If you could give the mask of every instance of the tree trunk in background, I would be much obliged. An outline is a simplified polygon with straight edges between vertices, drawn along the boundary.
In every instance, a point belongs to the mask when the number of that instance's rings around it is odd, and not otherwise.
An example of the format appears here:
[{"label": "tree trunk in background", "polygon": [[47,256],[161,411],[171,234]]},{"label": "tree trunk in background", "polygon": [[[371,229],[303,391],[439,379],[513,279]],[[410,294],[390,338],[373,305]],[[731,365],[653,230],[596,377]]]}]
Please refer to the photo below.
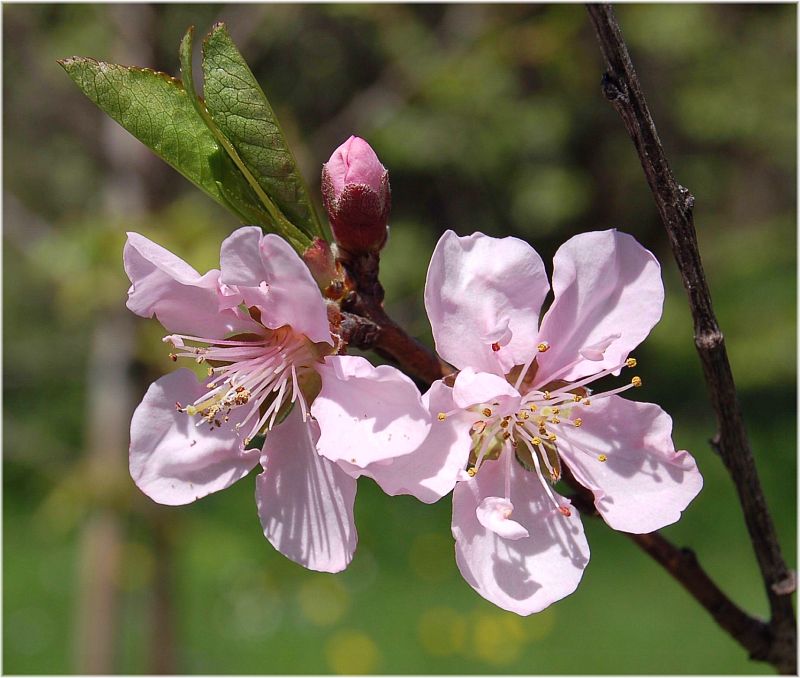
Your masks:
[{"label": "tree trunk in background", "polygon": [[[96,323],[88,373],[87,454],[93,477],[104,483],[120,478],[129,483],[127,465],[130,417],[144,385],[132,383],[136,322],[121,300],[118,306],[99,316]],[[122,629],[122,601],[120,585],[126,564],[123,557],[125,530],[118,502],[106,502],[94,509],[84,526],[81,543],[76,633],[76,668],[77,673],[110,674],[117,672]],[[108,167],[103,196],[109,223],[129,230],[148,215],[152,202],[148,179],[160,175],[160,162],[152,153],[109,118],[102,115],[99,136]],[[150,648],[146,673],[175,673],[170,577],[171,559],[168,525],[158,516],[152,518],[154,568],[149,610]],[[111,30],[119,37],[115,53],[107,56],[117,63],[151,66],[155,31],[155,9],[146,5],[110,5],[107,9]]]},{"label": "tree trunk in background", "polygon": [[[76,638],[76,672],[90,674],[114,673],[119,625],[119,587],[122,563],[123,530],[117,510],[106,505],[95,509],[84,524],[80,548]],[[96,325],[89,360],[87,387],[88,398],[87,449],[90,470],[89,477],[97,482],[112,482],[126,471],[124,461],[128,443],[128,419],[132,404],[129,368],[133,345],[131,321],[120,311],[112,314]]]}]

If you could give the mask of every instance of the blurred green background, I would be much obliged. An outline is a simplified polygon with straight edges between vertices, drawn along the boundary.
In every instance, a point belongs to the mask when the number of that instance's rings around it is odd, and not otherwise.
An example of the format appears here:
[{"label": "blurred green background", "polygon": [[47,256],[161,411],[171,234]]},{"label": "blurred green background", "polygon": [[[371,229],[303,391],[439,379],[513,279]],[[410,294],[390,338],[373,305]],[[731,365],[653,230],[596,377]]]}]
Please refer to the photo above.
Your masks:
[{"label": "blurred green background", "polygon": [[[308,572],[280,556],[262,537],[253,499],[253,477],[187,508],[159,507],[140,494],[127,475],[128,422],[149,381],[171,368],[157,322],[135,318],[123,307],[128,283],[120,263],[125,230],[137,230],[169,247],[202,271],[217,265],[219,241],[237,226],[234,220],[110,121],[80,93],[54,60],[75,54],[177,73],[177,44],[190,23],[202,33],[223,19],[271,100],[316,196],[321,164],[350,133],[366,137],[390,171],[394,209],[382,270],[389,310],[415,335],[431,341],[420,295],[430,252],[443,229],[517,235],[532,243],[548,263],[559,244],[577,232],[614,226],[633,234],[661,258],[667,295],[664,318],[637,354],[646,386],[635,395],[662,404],[675,418],[674,442],[696,454],[706,487],[678,524],[663,530],[672,541],[693,547],[710,574],[735,601],[753,613],[767,614],[764,592],[731,483],[708,442],[714,431],[682,287],[633,148],[618,117],[600,93],[601,56],[581,5],[7,5],[3,7],[4,71],[4,455],[3,668],[6,673],[614,673],[764,673],[678,585],[623,535],[585,519],[593,558],[576,593],[540,614],[524,619],[491,606],[464,584],[454,564],[447,498],[432,506],[382,495],[371,481],[361,480],[355,511],[361,542],[350,570],[337,576]],[[676,176],[695,193],[698,236],[766,492],[790,567],[796,567],[796,10],[795,5],[619,5],[618,16]]]}]

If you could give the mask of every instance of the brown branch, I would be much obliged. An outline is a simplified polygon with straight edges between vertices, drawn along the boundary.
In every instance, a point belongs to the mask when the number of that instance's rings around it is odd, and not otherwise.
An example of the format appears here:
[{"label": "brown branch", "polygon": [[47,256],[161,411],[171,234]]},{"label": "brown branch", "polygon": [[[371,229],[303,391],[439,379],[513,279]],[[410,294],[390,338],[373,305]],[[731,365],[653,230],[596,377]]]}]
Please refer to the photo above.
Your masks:
[{"label": "brown branch", "polygon": [[[717,623],[744,647],[748,649],[752,659],[767,660],[771,638],[768,624],[749,615],[731,601],[702,568],[694,552],[686,548],[678,548],[657,532],[646,534],[624,534],[663,567],[710,613]],[[575,492],[570,498],[572,504],[581,514],[596,518],[601,517],[595,506],[593,493],[578,482],[567,467],[562,467],[564,480]]]},{"label": "brown branch", "polygon": [[353,291],[340,303],[344,318],[343,323],[349,345],[363,349],[371,349],[401,366],[409,373],[427,385],[453,372],[452,368],[438,359],[434,353],[408,334],[387,315],[383,307],[384,290],[378,279],[379,255],[375,253],[351,258],[339,258],[340,262],[347,272],[352,282]]},{"label": "brown branch", "polygon": [[701,567],[694,552],[687,548],[678,548],[666,539],[658,531],[648,534],[625,534],[635,543],[668,571],[711,615],[717,623],[744,647],[748,650],[752,659],[768,661],[772,639],[768,624],[749,615],[730,600]]},{"label": "brown branch", "polygon": [[[694,199],[690,192],[676,181],[667,160],[611,5],[589,4],[588,8],[607,67],[602,83],[603,91],[621,117],[637,151],[660,216],[668,235],[688,297],[694,323],[695,344],[702,364],[711,402],[716,414],[718,429],[715,444],[735,484],[770,604],[769,645],[763,658],[784,672],[796,673],[796,634],[794,610],[790,596],[794,580],[783,559],[773,524],[759,480],[748,440],[722,333],[716,320],[699,252],[692,214]],[[684,560],[664,557],[664,545],[656,540],[642,546],[660,562],[682,567],[686,581],[670,570],[698,599],[694,568],[685,566]],[[753,654],[756,649],[745,642],[755,642],[752,636],[738,637],[731,631],[728,608],[710,610],[717,621]]]}]

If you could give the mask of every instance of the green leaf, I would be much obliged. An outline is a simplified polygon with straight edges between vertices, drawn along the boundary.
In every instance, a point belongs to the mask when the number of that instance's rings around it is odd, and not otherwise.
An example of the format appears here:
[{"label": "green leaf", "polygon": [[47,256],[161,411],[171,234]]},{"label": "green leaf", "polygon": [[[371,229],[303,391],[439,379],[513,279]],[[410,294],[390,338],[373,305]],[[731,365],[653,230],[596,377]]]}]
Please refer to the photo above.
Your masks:
[{"label": "green leaf", "polygon": [[205,40],[203,46],[203,61],[205,105],[217,127],[233,146],[248,169],[265,192],[292,223],[309,236],[325,237],[304,181],[269,102],[223,24],[216,24]]},{"label": "green leaf", "polygon": [[[194,88],[192,62],[194,27],[190,27],[182,39],[179,50],[179,56],[184,88],[189,99],[196,112],[234,167],[236,176],[245,180],[245,186],[249,185],[247,192],[238,182],[219,181],[219,186],[222,193],[231,203],[237,205],[247,218],[248,223],[256,223],[285,237],[297,251],[302,253],[310,244],[311,238],[289,221],[265,192],[244,162],[231,142],[219,128],[212,118],[204,103],[197,95]],[[260,203],[252,204],[249,198],[254,193]]]},{"label": "green leaf", "polygon": [[194,107],[181,82],[165,74],[146,69],[118,65],[81,57],[73,57],[58,61],[78,87],[97,105],[123,127],[216,201],[232,211],[244,222],[250,222],[253,211],[258,209],[258,200],[252,190],[224,152]]}]

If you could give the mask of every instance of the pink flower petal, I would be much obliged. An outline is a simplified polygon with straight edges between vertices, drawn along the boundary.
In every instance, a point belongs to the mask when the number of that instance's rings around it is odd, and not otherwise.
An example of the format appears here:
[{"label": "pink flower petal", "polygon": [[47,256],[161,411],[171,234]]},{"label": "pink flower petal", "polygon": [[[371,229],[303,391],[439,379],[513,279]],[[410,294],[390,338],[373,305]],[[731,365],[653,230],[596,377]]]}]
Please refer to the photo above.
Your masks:
[{"label": "pink flower petal", "polygon": [[267,435],[262,462],[265,471],[256,478],[256,501],[265,536],[273,546],[288,558],[310,569],[325,572],[337,572],[345,569],[352,559],[357,541],[353,512],[356,490],[356,480],[318,454],[314,444],[319,430],[314,421],[303,422],[300,410],[296,405],[285,421]]},{"label": "pink flower petal", "polygon": [[500,402],[502,412],[518,409],[520,394],[504,379],[493,374],[482,372],[475,372],[472,368],[466,367],[458,374],[453,387],[453,401],[457,407],[466,408],[478,404],[493,402]]},{"label": "pink flower petal", "polygon": [[332,343],[325,303],[311,273],[301,259],[286,241],[274,234],[263,235],[258,227],[250,226],[237,229],[222,243],[220,259],[222,272],[220,278],[224,284],[236,286],[246,306],[257,306],[261,312],[261,322],[272,330],[289,324],[297,333],[307,336],[312,342]]},{"label": "pink flower petal", "polygon": [[685,451],[676,452],[671,438],[672,420],[658,405],[631,401],[615,396],[592,399],[592,406],[579,408],[583,426],[559,433],[558,450],[577,480],[593,492],[597,509],[609,525],[618,530],[635,533],[647,533],[676,522],[685,508],[702,488],[703,480],[691,455]]},{"label": "pink flower petal", "polygon": [[219,271],[213,270],[202,276],[184,261],[138,233],[129,233],[123,255],[124,267],[132,284],[128,292],[127,307],[138,315],[149,318],[155,315],[167,331],[219,339],[236,332],[258,332],[259,326],[249,318],[234,309],[220,310],[222,297],[218,286]]},{"label": "pink flower petal", "polygon": [[476,515],[481,525],[505,539],[516,540],[529,537],[528,531],[519,523],[509,518],[513,513],[514,506],[510,501],[500,497],[486,497],[481,502],[476,510]]},{"label": "pink flower petal", "polygon": [[204,423],[196,427],[197,418],[176,410],[176,400],[184,405],[192,402],[206,391],[190,370],[184,368],[164,376],[152,384],[134,413],[131,424],[130,472],[137,486],[152,499],[162,504],[177,505],[187,504],[209,494],[226,488],[247,474],[258,462],[259,450],[242,450],[242,440],[234,434],[232,427],[247,414],[244,408],[234,410],[226,427],[211,429]]},{"label": "pink flower petal", "polygon": [[[613,230],[576,235],[559,248],[554,258],[553,286],[554,302],[542,320],[539,340],[549,342],[550,349],[537,357],[539,367],[536,382],[543,385],[552,377],[569,381],[620,365],[634,348],[644,339],[661,317],[664,295],[658,260],[631,236]],[[565,372],[561,370],[574,361],[579,361]]]},{"label": "pink flower petal", "polygon": [[452,231],[446,231],[435,248],[429,267],[425,290],[425,302],[439,356],[461,369],[471,365],[476,371],[504,375],[515,365],[523,365],[536,349],[539,312],[549,288],[543,263],[538,254],[524,241],[511,237],[499,239],[476,233],[467,237],[459,237]]},{"label": "pink flower petal", "polygon": [[321,434],[317,447],[321,454],[332,461],[343,461],[362,468],[372,463],[408,454],[417,449],[427,435],[430,428],[430,416],[421,401],[420,394],[413,382],[398,370],[386,365],[375,367],[363,358],[355,356],[327,356],[324,364],[318,370],[322,379],[322,388],[311,407],[311,413],[319,422]]},{"label": "pink flower petal", "polygon": [[356,475],[365,475],[374,479],[388,495],[409,494],[426,503],[433,503],[452,490],[460,474],[466,467],[471,446],[470,427],[476,417],[470,413],[456,412],[440,422],[437,417],[438,412],[448,412],[454,408],[451,389],[438,380],[422,398],[423,406],[432,414],[432,423],[429,434],[416,450],[409,454],[383,462],[371,464],[362,469],[353,466],[350,470]]},{"label": "pink flower petal", "polygon": [[514,509],[511,517],[531,536],[517,539],[504,538],[482,525],[476,511],[486,497],[500,497],[504,495],[504,462],[487,460],[481,467],[476,476],[468,481],[458,483],[454,491],[452,528],[456,543],[456,558],[458,567],[468,584],[486,599],[504,609],[523,615],[535,613],[570,594],[576,589],[589,559],[589,549],[576,510],[567,518],[554,508],[535,474],[524,470],[516,461],[511,464],[511,499]]}]

